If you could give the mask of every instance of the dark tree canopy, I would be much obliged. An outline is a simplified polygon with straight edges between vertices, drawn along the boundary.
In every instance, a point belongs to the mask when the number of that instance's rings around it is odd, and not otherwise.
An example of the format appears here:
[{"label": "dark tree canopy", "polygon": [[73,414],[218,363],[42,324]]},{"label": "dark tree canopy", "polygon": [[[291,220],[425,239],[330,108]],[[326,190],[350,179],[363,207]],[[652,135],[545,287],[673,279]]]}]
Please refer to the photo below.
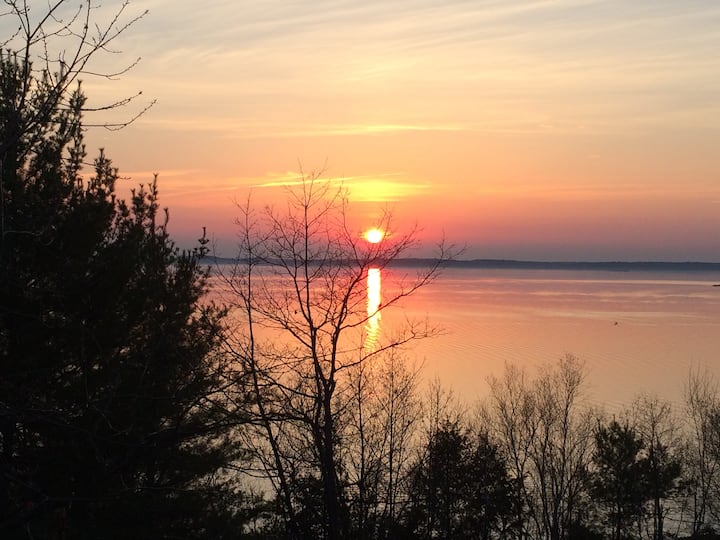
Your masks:
[{"label": "dark tree canopy", "polygon": [[508,467],[496,444],[484,433],[473,434],[462,429],[459,425],[452,423],[443,426],[435,432],[431,433],[424,449],[424,455],[415,465],[411,474],[411,499],[406,522],[417,538],[454,538],[461,539],[502,537],[501,531],[505,531],[510,525],[512,510],[512,482],[508,474]]},{"label": "dark tree canopy", "polygon": [[[94,173],[87,178],[80,173],[85,154],[81,113],[84,97],[79,86],[47,112],[33,109],[48,104],[45,94],[59,91],[45,79],[36,79],[16,56],[4,54],[0,60],[1,213],[0,274],[0,534],[3,538],[153,538],[171,536],[221,538],[235,504],[226,499],[234,485],[220,473],[232,458],[229,436],[215,396],[221,382],[218,350],[223,312],[202,302],[207,278],[196,253],[179,251],[167,235],[165,213],[158,207],[156,182],[135,190],[127,203],[115,198],[117,171],[102,151],[94,164]],[[27,115],[40,120],[29,124],[22,119]]]},{"label": "dark tree canopy", "polygon": [[629,536],[634,525],[641,515],[643,504],[649,497],[645,488],[648,464],[644,453],[645,443],[632,427],[627,424],[621,424],[614,420],[607,425],[599,425],[595,433],[596,449],[593,457],[596,470],[592,487],[593,494],[604,504],[607,514],[607,523],[611,527],[613,540],[620,540]]}]

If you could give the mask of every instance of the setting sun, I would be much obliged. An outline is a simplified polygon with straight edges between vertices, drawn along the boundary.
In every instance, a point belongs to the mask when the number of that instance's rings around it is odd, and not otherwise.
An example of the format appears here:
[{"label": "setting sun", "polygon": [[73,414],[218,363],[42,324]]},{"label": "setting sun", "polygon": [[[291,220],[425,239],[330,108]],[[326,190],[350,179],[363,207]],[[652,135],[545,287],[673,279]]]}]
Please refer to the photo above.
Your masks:
[{"label": "setting sun", "polygon": [[383,240],[384,236],[385,236],[385,232],[380,229],[376,228],[372,228],[364,232],[363,236],[368,242],[373,244],[378,243]]}]

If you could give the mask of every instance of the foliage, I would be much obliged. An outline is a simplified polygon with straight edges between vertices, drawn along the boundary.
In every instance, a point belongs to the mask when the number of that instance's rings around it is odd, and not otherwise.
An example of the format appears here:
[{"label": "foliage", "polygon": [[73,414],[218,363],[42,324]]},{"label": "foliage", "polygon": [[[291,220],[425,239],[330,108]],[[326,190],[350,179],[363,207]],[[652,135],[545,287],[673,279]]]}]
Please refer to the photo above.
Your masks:
[{"label": "foliage", "polygon": [[[367,245],[347,223],[344,193],[313,175],[288,190],[285,208],[241,208],[238,260],[225,282],[233,293],[235,336],[224,340],[225,311],[203,301],[208,275],[199,262],[208,250],[205,234],[194,252],[179,252],[167,234],[167,213],[159,208],[156,179],[134,191],[127,202],[116,199],[118,172],[101,150],[90,176],[83,175],[86,100],[79,83],[81,76],[112,77],[90,69],[92,58],[142,16],[122,22],[127,3],[123,1],[106,26],[90,23],[102,6],[86,0],[77,8],[57,0],[34,12],[27,2],[6,1],[3,15],[18,19],[18,31],[0,43],[0,511],[0,535],[4,538],[514,538],[546,540],[647,537],[664,538],[666,517],[689,510],[688,532],[697,538],[713,538],[719,516],[720,410],[716,388],[706,379],[692,378],[687,392],[689,428],[683,445],[665,404],[647,399],[633,409],[627,423],[599,421],[593,433],[590,409],[582,408],[583,364],[569,354],[531,380],[510,364],[502,378],[492,378],[480,429],[470,430],[458,416],[444,415],[439,393],[426,418],[427,438],[419,443],[420,406],[416,394],[417,371],[406,366],[398,348],[436,333],[424,320],[382,339],[367,335],[372,318],[433,280],[448,254],[442,246],[436,266],[399,280],[372,314],[366,305],[369,270],[386,270],[416,244],[415,233],[389,235],[377,244]],[[270,498],[242,491],[237,467],[250,457],[274,490]],[[592,530],[586,517],[595,513],[604,527]],[[131,102],[135,96],[99,109],[108,111]],[[392,234],[390,215],[377,224]],[[126,126],[126,122],[101,124],[110,129]]]},{"label": "foliage", "polygon": [[0,527],[3,537],[148,538],[171,536],[221,538],[244,515],[235,502],[238,485],[221,471],[235,455],[221,409],[215,402],[222,359],[217,355],[223,311],[201,304],[207,278],[195,253],[180,253],[166,234],[166,217],[158,207],[156,182],[134,191],[128,204],[114,197],[118,172],[101,151],[90,179],[80,175],[84,156],[81,114],[85,99],[79,87],[66,96],[47,71],[38,79],[19,56],[4,54],[0,60],[1,220],[0,269],[0,354],[3,376],[0,380],[0,479]]},{"label": "foliage", "polygon": [[487,433],[473,434],[464,430],[456,423],[446,423],[438,430],[431,433],[422,456],[411,470],[410,493],[411,503],[406,516],[406,527],[415,532],[416,538],[480,538],[484,540],[505,531],[512,516],[512,498],[513,486],[507,470],[507,464],[501,455],[498,446],[491,441]]},{"label": "foliage", "polygon": [[648,471],[648,462],[644,454],[645,444],[635,430],[627,424],[622,425],[613,419],[607,426],[599,425],[595,433],[596,449],[593,458],[596,469],[593,477],[592,492],[603,504],[606,509],[607,521],[611,528],[613,540],[619,540],[633,537],[632,528],[638,522],[643,510],[643,504],[650,497],[645,487]]},{"label": "foliage", "polygon": [[681,461],[682,447],[669,403],[660,401],[657,397],[643,396],[636,400],[632,413],[636,428],[646,445],[646,476],[644,489],[648,495],[649,503],[644,510],[650,521],[649,527],[653,540],[663,540],[665,535],[665,521],[670,512],[667,502],[679,493],[682,466]]}]

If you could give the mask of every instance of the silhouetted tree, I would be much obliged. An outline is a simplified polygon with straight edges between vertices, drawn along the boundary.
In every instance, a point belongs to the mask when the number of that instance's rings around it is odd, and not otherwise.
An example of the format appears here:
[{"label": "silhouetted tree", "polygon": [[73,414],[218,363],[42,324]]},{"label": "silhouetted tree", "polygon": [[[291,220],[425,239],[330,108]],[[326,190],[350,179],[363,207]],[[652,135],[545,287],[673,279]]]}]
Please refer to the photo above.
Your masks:
[{"label": "silhouetted tree", "polygon": [[685,389],[686,414],[689,435],[684,464],[684,481],[688,491],[688,498],[692,513],[692,534],[699,534],[719,512],[718,508],[720,479],[720,433],[717,429],[716,419],[720,409],[720,396],[716,383],[709,374],[691,371]]},{"label": "silhouetted tree", "polygon": [[592,453],[592,423],[590,410],[582,405],[584,371],[582,362],[572,355],[565,355],[557,364],[543,366],[535,380],[527,380],[525,373],[514,365],[507,365],[502,378],[490,377],[490,398],[482,413],[483,420],[508,459],[517,492],[514,498],[517,523],[522,524],[519,535],[559,540],[565,537],[571,525],[576,526],[586,512],[585,506],[588,483],[588,469]]},{"label": "silhouetted tree", "polygon": [[508,467],[506,462],[503,458],[498,445],[492,442],[487,433],[481,432],[475,438],[471,454],[468,460],[468,475],[469,501],[466,522],[466,531],[470,538],[474,531],[484,540],[488,540],[494,531],[500,531],[499,537],[503,537],[509,529],[514,527],[512,519],[512,495],[515,491],[514,484],[508,473]]},{"label": "silhouetted tree", "polygon": [[358,538],[394,538],[396,534],[397,516],[404,505],[400,495],[406,491],[407,470],[415,445],[415,432],[421,416],[420,401],[416,395],[418,371],[407,365],[408,359],[390,350],[387,354],[360,365],[350,373],[348,383],[353,386],[350,392],[354,397],[344,423],[342,453],[347,472],[351,515]]},{"label": "silhouetted tree", "polygon": [[[236,264],[225,280],[234,297],[230,299],[239,328],[231,347],[238,368],[236,392],[255,396],[253,412],[257,431],[249,442],[255,445],[257,457],[278,491],[290,537],[307,536],[299,527],[298,509],[291,487],[292,477],[317,477],[321,480],[325,538],[347,538],[350,533],[347,469],[341,448],[348,411],[355,398],[353,384],[346,384],[352,371],[369,359],[414,340],[433,334],[426,322],[411,323],[383,342],[367,348],[362,332],[372,315],[367,312],[367,279],[370,268],[382,270],[416,244],[415,234],[390,235],[380,243],[370,244],[348,225],[344,191],[312,175],[287,190],[287,203],[281,208],[268,207],[257,212],[250,204],[240,208],[242,215],[238,220],[240,244]],[[432,267],[398,281],[392,293],[385,295],[379,311],[394,305],[436,277],[443,261],[449,256],[443,249]],[[391,225],[388,218],[378,225],[390,233]]]},{"label": "silhouetted tree", "polygon": [[[33,69],[23,52],[0,56],[0,222],[0,363],[0,535],[4,538],[154,538],[165,536],[220,538],[240,526],[247,508],[237,500],[235,478],[222,472],[235,455],[222,407],[216,401],[223,359],[218,354],[223,312],[202,302],[207,277],[195,253],[179,253],[166,232],[167,213],[158,208],[156,181],[135,191],[128,203],[115,199],[116,170],[101,151],[91,176],[81,175],[84,154],[82,114],[85,99],[79,87],[69,92],[67,84],[82,71],[83,61],[67,58],[56,73]],[[25,38],[45,43],[50,31],[38,30],[34,38],[23,25]],[[27,3],[6,2],[27,22]],[[102,41],[94,45],[96,51],[108,44]]]},{"label": "silhouetted tree", "polygon": [[667,503],[677,495],[682,467],[681,457],[682,451],[679,434],[672,413],[670,404],[655,397],[643,396],[635,401],[631,413],[638,433],[646,443],[646,490],[649,501],[648,515],[652,522],[650,526],[653,540],[664,540],[665,519],[670,511]]},{"label": "silhouetted tree", "polygon": [[[112,79],[127,72],[141,60],[135,59],[115,69],[105,70],[97,64],[100,59],[109,60],[119,52],[113,46],[115,41],[147,14],[147,10],[135,15],[128,13],[129,1],[122,1],[119,5],[105,6],[95,0],[85,0],[76,3],[69,0],[54,0],[41,4],[24,1],[5,0],[0,15],[7,33],[0,42],[0,53],[4,55],[4,61],[16,70],[13,79],[21,84],[17,89],[5,88],[3,108],[3,138],[0,142],[0,164],[13,172],[19,164],[12,160],[28,158],[22,151],[30,151],[45,137],[50,135],[62,115],[79,105],[70,99],[74,89],[83,78]],[[123,110],[143,93],[142,92],[94,107],[86,107],[84,100],[80,106],[84,112],[102,112],[106,114],[116,109]],[[119,121],[102,121],[95,125],[111,130],[120,129],[131,123],[153,105],[153,101],[134,115]]]},{"label": "silhouetted tree", "polygon": [[423,454],[411,471],[409,498],[411,502],[406,515],[406,526],[421,538],[468,539],[480,538],[486,540],[496,533],[504,532],[512,514],[512,482],[508,474],[507,465],[495,444],[491,441],[486,433],[473,434],[463,430],[457,423],[443,425],[439,430],[431,433]]},{"label": "silhouetted tree", "polygon": [[595,432],[595,440],[596,446],[593,458],[595,469],[592,482],[592,494],[600,501],[605,509],[606,521],[611,531],[613,540],[621,540],[634,537],[631,528],[639,522],[643,509],[643,505],[649,498],[647,487],[648,461],[644,452],[647,447],[635,430],[626,423],[622,425],[614,420],[607,425],[599,424]]}]

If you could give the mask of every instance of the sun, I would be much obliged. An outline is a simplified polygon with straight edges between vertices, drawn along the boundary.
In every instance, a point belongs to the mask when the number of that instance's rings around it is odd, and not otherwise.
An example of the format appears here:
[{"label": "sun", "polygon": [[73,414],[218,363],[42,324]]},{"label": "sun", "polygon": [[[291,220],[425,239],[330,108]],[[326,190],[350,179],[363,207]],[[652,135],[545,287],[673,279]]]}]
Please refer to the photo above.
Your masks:
[{"label": "sun", "polygon": [[385,233],[383,230],[374,227],[367,230],[363,233],[363,237],[370,243],[375,244],[380,242],[385,238]]}]

